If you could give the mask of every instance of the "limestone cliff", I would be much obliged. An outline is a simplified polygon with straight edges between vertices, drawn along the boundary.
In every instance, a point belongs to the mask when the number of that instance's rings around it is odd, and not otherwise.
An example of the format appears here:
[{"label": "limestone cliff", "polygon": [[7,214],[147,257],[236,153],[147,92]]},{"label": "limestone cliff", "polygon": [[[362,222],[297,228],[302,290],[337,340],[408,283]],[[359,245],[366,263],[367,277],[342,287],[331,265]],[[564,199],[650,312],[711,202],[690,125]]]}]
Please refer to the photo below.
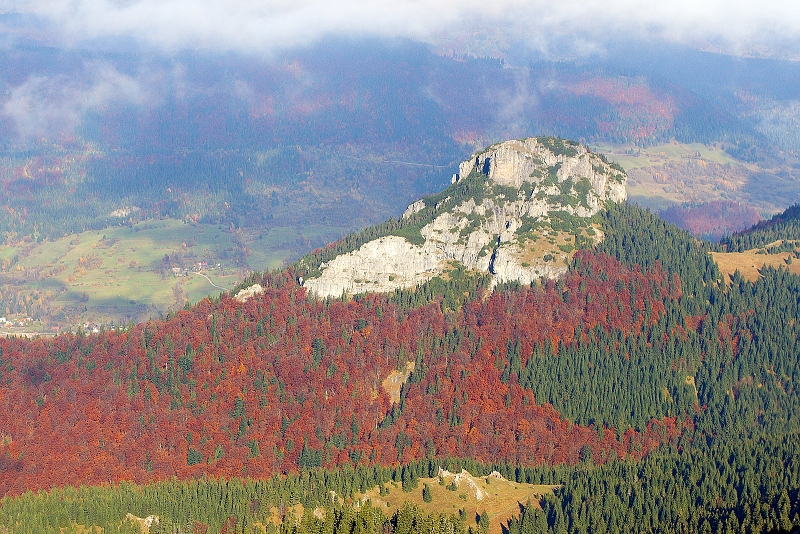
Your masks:
[{"label": "limestone cliff", "polygon": [[410,205],[399,221],[390,221],[371,230],[375,237],[367,239],[371,232],[365,232],[320,255],[311,255],[301,260],[308,273],[302,283],[314,294],[323,297],[372,291],[384,292],[417,286],[446,271],[456,262],[474,270],[491,273],[495,282],[517,281],[526,284],[542,277],[555,278],[564,273],[575,247],[603,238],[590,220],[608,201],[620,202],[626,199],[624,170],[578,144],[555,138],[543,137],[503,142],[487,148],[461,164],[451,186],[440,194],[422,199]]}]

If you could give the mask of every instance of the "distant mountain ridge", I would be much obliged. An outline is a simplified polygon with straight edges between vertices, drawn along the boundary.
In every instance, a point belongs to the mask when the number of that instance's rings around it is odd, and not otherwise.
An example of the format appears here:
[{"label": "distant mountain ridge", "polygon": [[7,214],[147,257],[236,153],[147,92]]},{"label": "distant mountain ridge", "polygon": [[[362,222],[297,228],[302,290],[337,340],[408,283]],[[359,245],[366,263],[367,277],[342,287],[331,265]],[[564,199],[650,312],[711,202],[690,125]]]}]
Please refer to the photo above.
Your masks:
[{"label": "distant mountain ridge", "polygon": [[565,273],[573,251],[583,244],[598,242],[602,237],[592,225],[592,217],[608,202],[623,202],[626,198],[626,173],[620,168],[576,142],[549,137],[539,137],[498,143],[478,152],[460,165],[450,187],[438,194],[412,203],[397,222],[377,231],[374,238],[328,258],[309,255],[300,263],[309,271],[302,284],[320,297],[413,288],[459,265],[478,272],[491,274],[493,283],[516,282],[527,284],[541,278],[556,278]]}]

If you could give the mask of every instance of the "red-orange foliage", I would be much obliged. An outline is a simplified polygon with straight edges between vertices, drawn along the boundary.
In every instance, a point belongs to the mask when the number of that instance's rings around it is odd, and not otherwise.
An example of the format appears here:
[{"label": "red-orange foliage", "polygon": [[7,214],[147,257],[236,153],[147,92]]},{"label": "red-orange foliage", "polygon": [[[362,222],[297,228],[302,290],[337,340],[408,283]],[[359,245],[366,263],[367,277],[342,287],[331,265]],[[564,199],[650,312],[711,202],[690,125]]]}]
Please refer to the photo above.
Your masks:
[{"label": "red-orange foliage", "polygon": [[[323,303],[309,298],[290,272],[264,276],[265,292],[242,303],[226,296],[218,302],[206,300],[169,318],[137,326],[125,333],[109,332],[88,336],[69,334],[52,339],[0,341],[0,495],[55,486],[210,475],[260,477],[296,469],[304,449],[317,452],[324,466],[354,461],[392,465],[431,455],[472,457],[486,463],[501,460],[524,464],[576,462],[587,444],[596,458],[642,454],[681,432],[676,420],[655,421],[641,435],[630,430],[621,437],[565,422],[551,405],[538,406],[532,394],[514,381],[501,381],[507,341],[519,342],[522,358],[529,356],[534,343],[546,340],[570,344],[580,324],[584,332],[595,326],[634,334],[664,311],[663,299],[676,298],[680,285],[657,268],[650,272],[627,269],[608,256],[578,253],[578,268],[559,282],[548,282],[544,287],[497,294],[466,304],[459,314],[447,317],[435,303],[406,312],[375,294],[356,301]],[[417,368],[403,388],[401,406],[392,406],[380,383],[393,370],[415,360]]]}]

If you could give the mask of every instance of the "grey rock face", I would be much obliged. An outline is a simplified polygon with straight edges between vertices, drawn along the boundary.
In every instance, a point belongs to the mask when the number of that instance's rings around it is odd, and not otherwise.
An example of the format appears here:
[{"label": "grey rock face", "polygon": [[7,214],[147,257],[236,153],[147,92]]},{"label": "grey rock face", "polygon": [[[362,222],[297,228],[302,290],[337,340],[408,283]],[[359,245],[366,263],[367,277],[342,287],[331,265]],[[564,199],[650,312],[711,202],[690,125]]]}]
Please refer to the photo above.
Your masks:
[{"label": "grey rock face", "polygon": [[[567,270],[570,246],[557,247],[556,239],[565,239],[565,233],[552,231],[552,218],[568,216],[578,221],[579,230],[588,230],[590,224],[588,218],[597,213],[607,201],[620,202],[626,200],[625,173],[581,145],[553,138],[532,138],[500,143],[490,147],[462,163],[451,188],[457,188],[466,179],[477,192],[471,196],[457,195],[456,190],[432,207],[432,216],[418,229],[425,242],[414,244],[400,236],[386,236],[369,242],[320,266],[321,275],[304,281],[304,285],[317,296],[324,297],[373,291],[384,292],[417,286],[444,272],[454,261],[477,271],[492,273],[495,283],[517,281],[525,285],[541,278],[557,278]],[[401,220],[408,220],[429,207],[424,198],[410,205]],[[595,228],[586,234],[601,238]]]}]

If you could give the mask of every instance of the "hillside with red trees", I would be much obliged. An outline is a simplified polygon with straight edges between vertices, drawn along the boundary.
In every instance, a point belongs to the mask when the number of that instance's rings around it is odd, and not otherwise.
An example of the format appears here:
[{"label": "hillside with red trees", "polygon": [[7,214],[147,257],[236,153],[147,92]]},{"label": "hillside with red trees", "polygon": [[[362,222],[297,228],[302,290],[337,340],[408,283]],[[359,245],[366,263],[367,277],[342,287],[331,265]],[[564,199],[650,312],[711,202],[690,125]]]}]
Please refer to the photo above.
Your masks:
[{"label": "hillside with red trees", "polygon": [[689,231],[696,236],[716,241],[727,235],[742,231],[758,223],[761,219],[760,215],[753,207],[730,201],[713,201],[700,205],[674,205],[660,212],[660,216],[666,221]]},{"label": "hillside with red trees", "polygon": [[[242,303],[227,295],[123,332],[110,331],[94,335],[70,334],[44,340],[0,339],[0,496],[57,486],[198,477],[203,475],[260,477],[307,467],[360,463],[397,465],[428,456],[473,458],[486,464],[500,460],[529,465],[577,462],[589,447],[595,459],[643,455],[661,442],[676,438],[684,422],[673,417],[656,420],[640,431],[604,432],[567,421],[550,405],[538,403],[531,391],[502,376],[510,341],[521,345],[520,355],[531,355],[534,342],[567,346],[596,328],[635,336],[664,313],[664,301],[680,297],[680,282],[657,267],[651,270],[629,269],[606,255],[580,252],[577,268],[559,282],[517,291],[495,292],[465,304],[459,312],[445,311],[436,303],[409,310],[390,303],[386,296],[369,296],[360,300],[321,302],[309,297],[290,271],[259,278],[266,291]],[[413,361],[416,368],[403,387],[400,402],[393,406],[381,385],[385,376]]]}]

